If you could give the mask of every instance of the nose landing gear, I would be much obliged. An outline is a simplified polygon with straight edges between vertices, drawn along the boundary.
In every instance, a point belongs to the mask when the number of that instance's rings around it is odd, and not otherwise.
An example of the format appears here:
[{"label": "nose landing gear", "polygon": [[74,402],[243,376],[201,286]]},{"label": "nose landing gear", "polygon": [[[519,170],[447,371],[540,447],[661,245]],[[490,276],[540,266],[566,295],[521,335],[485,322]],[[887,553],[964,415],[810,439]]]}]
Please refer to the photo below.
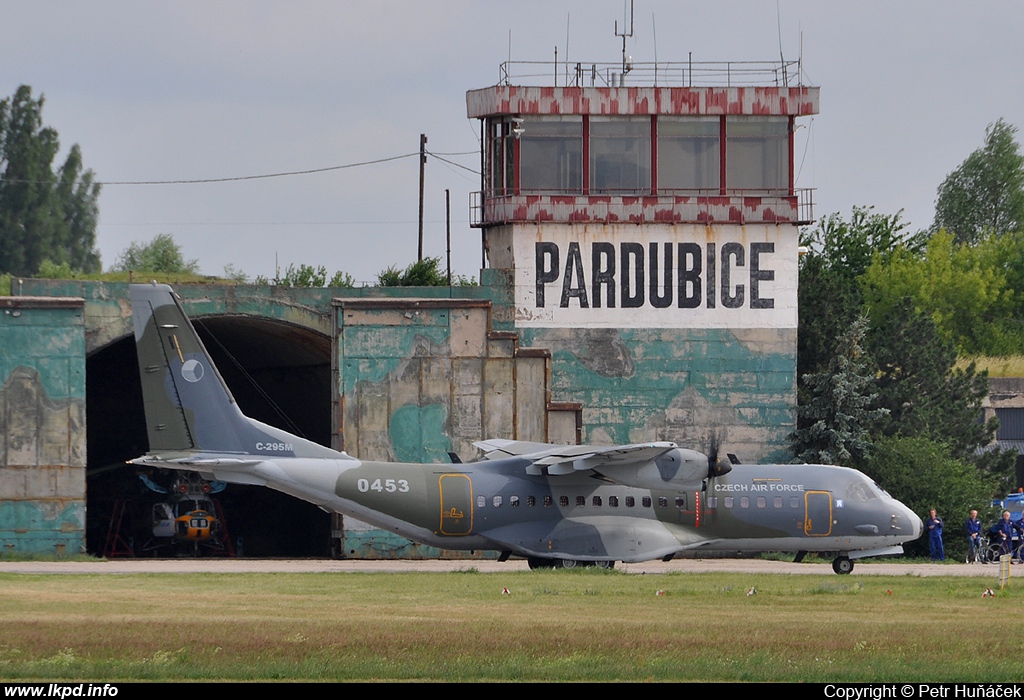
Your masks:
[{"label": "nose landing gear", "polygon": [[832,563],[832,567],[835,573],[838,574],[843,575],[851,573],[854,567],[854,562],[848,557],[840,555],[835,558]]}]

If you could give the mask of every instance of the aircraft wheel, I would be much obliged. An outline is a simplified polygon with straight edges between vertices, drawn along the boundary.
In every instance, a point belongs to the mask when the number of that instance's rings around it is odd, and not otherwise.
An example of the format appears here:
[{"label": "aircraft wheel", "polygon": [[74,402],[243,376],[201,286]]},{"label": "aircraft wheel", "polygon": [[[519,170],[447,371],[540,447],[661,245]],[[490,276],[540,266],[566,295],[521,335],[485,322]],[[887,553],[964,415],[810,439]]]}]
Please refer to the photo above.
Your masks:
[{"label": "aircraft wheel", "polygon": [[530,570],[538,569],[551,568],[555,566],[555,561],[553,560],[534,557],[529,557],[527,560]]},{"label": "aircraft wheel", "polygon": [[577,567],[578,562],[573,559],[558,559],[557,562],[557,567],[565,569],[573,569]]},{"label": "aircraft wheel", "polygon": [[615,562],[614,560],[600,560],[593,563],[596,568],[609,570],[614,568]]},{"label": "aircraft wheel", "polygon": [[851,573],[854,567],[853,561],[847,557],[839,556],[834,559],[832,565],[833,570],[837,574],[843,575]]}]

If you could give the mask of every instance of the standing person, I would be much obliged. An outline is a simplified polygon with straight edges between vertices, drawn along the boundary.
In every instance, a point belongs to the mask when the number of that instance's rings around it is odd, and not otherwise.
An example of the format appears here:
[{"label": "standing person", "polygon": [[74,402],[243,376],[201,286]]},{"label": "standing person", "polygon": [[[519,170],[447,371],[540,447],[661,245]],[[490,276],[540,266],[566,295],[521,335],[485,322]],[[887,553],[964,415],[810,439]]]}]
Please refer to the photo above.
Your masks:
[{"label": "standing person", "polygon": [[929,543],[930,553],[932,561],[944,561],[944,550],[942,538],[943,523],[942,519],[938,517],[935,509],[931,509],[929,513],[929,517],[925,523],[929,536]]},{"label": "standing person", "polygon": [[1001,554],[1011,554],[1013,550],[1013,537],[1015,528],[1009,510],[1004,510],[1000,521],[996,524],[996,531],[1001,543]]},{"label": "standing person", "polygon": [[980,549],[980,545],[981,539],[980,535],[981,529],[981,523],[976,510],[971,510],[969,517],[966,521],[965,527],[968,537],[969,547],[966,563],[977,563]]}]

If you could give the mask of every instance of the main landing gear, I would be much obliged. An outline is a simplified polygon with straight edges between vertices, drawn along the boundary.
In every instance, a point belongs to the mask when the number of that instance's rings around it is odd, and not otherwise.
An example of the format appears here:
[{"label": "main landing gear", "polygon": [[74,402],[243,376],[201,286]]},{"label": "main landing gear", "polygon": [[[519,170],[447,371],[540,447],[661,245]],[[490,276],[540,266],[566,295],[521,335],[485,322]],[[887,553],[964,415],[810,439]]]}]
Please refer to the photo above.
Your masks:
[{"label": "main landing gear", "polygon": [[850,574],[854,567],[854,562],[848,557],[840,555],[835,558],[832,563],[832,567],[835,573],[841,575]]},{"label": "main landing gear", "polygon": [[530,569],[556,568],[569,569],[573,569],[579,567],[589,567],[591,566],[602,569],[613,569],[615,562],[607,560],[595,561],[586,561],[571,559],[550,559],[535,557],[529,557],[527,560]]}]

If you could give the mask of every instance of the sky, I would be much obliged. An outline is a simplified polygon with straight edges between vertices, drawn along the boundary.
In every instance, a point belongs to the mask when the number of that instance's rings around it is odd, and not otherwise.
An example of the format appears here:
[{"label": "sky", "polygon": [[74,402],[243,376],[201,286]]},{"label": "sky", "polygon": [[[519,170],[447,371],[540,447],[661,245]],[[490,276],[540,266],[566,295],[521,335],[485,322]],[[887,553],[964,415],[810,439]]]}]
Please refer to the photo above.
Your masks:
[{"label": "sky", "polygon": [[[445,259],[445,191],[450,190],[453,273],[478,278],[481,259],[479,230],[469,227],[469,193],[479,189],[479,122],[466,118],[465,91],[497,84],[502,61],[547,61],[594,62],[619,61],[626,22],[623,0],[429,0],[318,1],[244,0],[152,2],[96,0],[86,3],[0,0],[0,96],[10,96],[24,83],[45,96],[43,121],[61,134],[62,160],[73,143],[80,144],[85,164],[103,184],[97,242],[106,270],[129,245],[169,232],[204,274],[221,275],[228,264],[254,278],[303,263],[349,273],[359,282],[372,282],[388,266],[404,267],[417,258],[420,133],[433,154],[426,164],[424,254]],[[866,205],[885,215],[900,212],[913,231],[931,225],[937,186],[984,140],[986,126],[1000,118],[1024,128],[1024,2],[935,0],[872,0],[844,3],[803,0],[684,2],[677,0],[636,0],[627,53],[636,61],[770,61],[802,58],[804,83],[820,87],[820,115],[799,120],[796,142],[797,187],[815,188],[816,218]],[[235,178],[352,165],[391,158],[395,160],[304,175],[198,184],[113,184],[127,182]]]}]

